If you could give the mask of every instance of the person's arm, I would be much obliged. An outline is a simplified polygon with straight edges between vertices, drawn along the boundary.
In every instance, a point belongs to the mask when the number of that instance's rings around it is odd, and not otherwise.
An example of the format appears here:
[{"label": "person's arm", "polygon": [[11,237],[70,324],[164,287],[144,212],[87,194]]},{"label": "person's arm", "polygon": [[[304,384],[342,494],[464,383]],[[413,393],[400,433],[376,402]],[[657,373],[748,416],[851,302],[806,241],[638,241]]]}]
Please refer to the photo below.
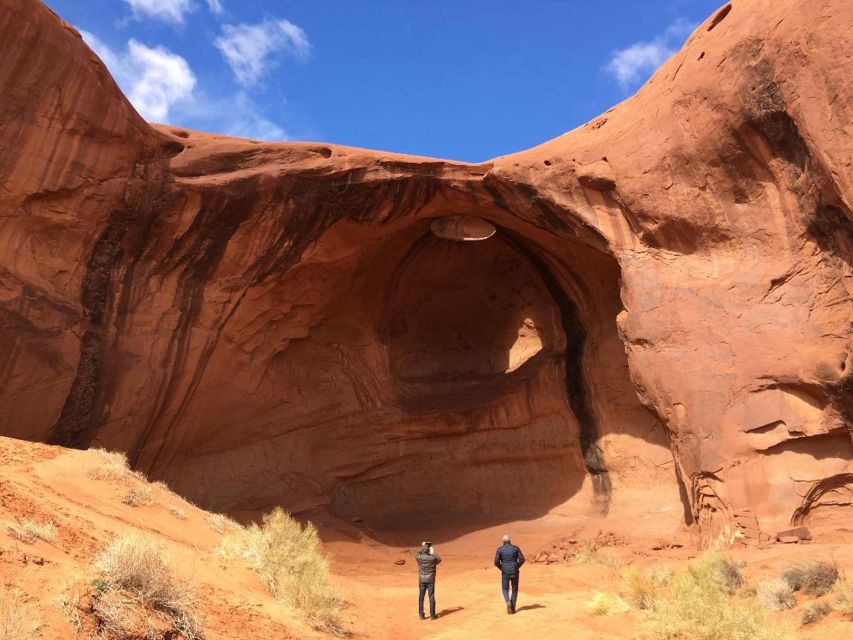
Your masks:
[{"label": "person's arm", "polygon": [[433,549],[432,554],[435,559],[435,565],[441,564],[442,560],[441,558]]},{"label": "person's arm", "polygon": [[494,563],[495,567],[499,568],[500,569],[501,568],[500,555],[500,549],[497,549],[495,554]]},{"label": "person's arm", "polygon": [[525,558],[520,548],[518,548],[518,563],[519,569],[525,562]]}]

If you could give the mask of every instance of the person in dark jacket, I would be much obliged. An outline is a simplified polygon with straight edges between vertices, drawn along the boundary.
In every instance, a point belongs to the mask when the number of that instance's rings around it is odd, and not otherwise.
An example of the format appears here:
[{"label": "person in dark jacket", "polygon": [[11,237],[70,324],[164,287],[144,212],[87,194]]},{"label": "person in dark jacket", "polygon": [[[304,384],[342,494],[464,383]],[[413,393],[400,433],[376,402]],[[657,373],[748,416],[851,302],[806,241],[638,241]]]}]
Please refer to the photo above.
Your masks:
[{"label": "person in dark jacket", "polygon": [[435,598],[434,591],[435,587],[436,569],[437,565],[441,563],[441,559],[429,542],[423,542],[420,549],[416,555],[416,560],[418,564],[419,574],[419,602],[418,606],[420,619],[425,619],[424,610],[424,597],[427,592],[429,594],[430,618],[434,620],[437,619],[435,604]]},{"label": "person in dark jacket", "polygon": [[[502,591],[508,614],[515,614],[518,593],[520,568],[526,560],[520,548],[511,543],[509,535],[503,535],[503,544],[496,550],[494,562],[495,566],[501,570],[502,580]],[[512,588],[511,597],[509,592],[510,584]]]}]

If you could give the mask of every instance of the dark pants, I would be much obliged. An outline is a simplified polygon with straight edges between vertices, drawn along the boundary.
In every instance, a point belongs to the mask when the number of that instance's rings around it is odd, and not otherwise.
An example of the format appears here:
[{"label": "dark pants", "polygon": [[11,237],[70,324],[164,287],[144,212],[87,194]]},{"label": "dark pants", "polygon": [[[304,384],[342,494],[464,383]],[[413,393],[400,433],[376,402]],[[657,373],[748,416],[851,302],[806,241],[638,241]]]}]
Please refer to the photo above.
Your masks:
[{"label": "dark pants", "polygon": [[[514,611],[515,608],[518,594],[519,582],[519,573],[517,572],[513,574],[502,573],[502,591],[505,602],[510,603]],[[512,595],[509,594],[510,584],[512,585]]]},{"label": "dark pants", "polygon": [[435,597],[434,595],[435,587],[434,583],[427,583],[421,582],[419,585],[419,615],[424,617],[424,600],[425,592],[429,594],[430,615],[431,617],[435,616]]}]

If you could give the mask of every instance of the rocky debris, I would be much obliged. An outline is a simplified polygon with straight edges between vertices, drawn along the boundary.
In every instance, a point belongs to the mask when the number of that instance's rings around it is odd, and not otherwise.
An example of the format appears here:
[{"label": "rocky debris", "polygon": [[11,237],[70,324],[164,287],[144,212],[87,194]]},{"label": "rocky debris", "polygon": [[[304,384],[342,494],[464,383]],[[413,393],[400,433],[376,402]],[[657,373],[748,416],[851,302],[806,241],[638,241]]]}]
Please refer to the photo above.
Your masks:
[{"label": "rocky debris", "polygon": [[800,526],[792,529],[781,531],[776,534],[776,541],[783,543],[794,543],[802,541],[812,541],[812,536],[808,528]]},{"label": "rocky debris", "polygon": [[552,542],[544,549],[539,551],[533,558],[533,563],[548,564],[570,561],[581,551],[593,552],[610,547],[620,547],[628,545],[629,541],[624,537],[613,532],[600,530],[591,538],[565,537]]},{"label": "rocky debris", "polygon": [[406,564],[406,560],[404,559],[398,559],[394,561],[394,563],[395,565],[402,566]]}]

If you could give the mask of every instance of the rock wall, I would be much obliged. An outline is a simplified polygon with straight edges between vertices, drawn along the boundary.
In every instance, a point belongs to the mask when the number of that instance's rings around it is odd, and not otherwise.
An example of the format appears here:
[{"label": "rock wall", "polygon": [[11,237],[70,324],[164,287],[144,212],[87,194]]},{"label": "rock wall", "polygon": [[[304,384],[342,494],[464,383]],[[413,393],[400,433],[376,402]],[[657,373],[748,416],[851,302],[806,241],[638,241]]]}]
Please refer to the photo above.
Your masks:
[{"label": "rock wall", "polygon": [[[545,513],[635,514],[638,508],[684,513],[709,539],[739,531],[752,540],[798,523],[830,536],[853,514],[853,333],[853,215],[853,130],[850,97],[853,55],[844,34],[853,16],[849,2],[737,1],[710,17],[636,95],[586,125],[531,150],[473,165],[309,143],[268,144],[145,124],[76,33],[35,0],[5,0],[0,25],[2,47],[0,250],[0,433],[79,447],[102,446],[126,450],[135,464],[212,508],[255,510],[281,504],[297,512],[318,509],[388,527],[418,526],[428,519],[496,521]],[[441,238],[489,228],[497,232],[480,242]]]}]

